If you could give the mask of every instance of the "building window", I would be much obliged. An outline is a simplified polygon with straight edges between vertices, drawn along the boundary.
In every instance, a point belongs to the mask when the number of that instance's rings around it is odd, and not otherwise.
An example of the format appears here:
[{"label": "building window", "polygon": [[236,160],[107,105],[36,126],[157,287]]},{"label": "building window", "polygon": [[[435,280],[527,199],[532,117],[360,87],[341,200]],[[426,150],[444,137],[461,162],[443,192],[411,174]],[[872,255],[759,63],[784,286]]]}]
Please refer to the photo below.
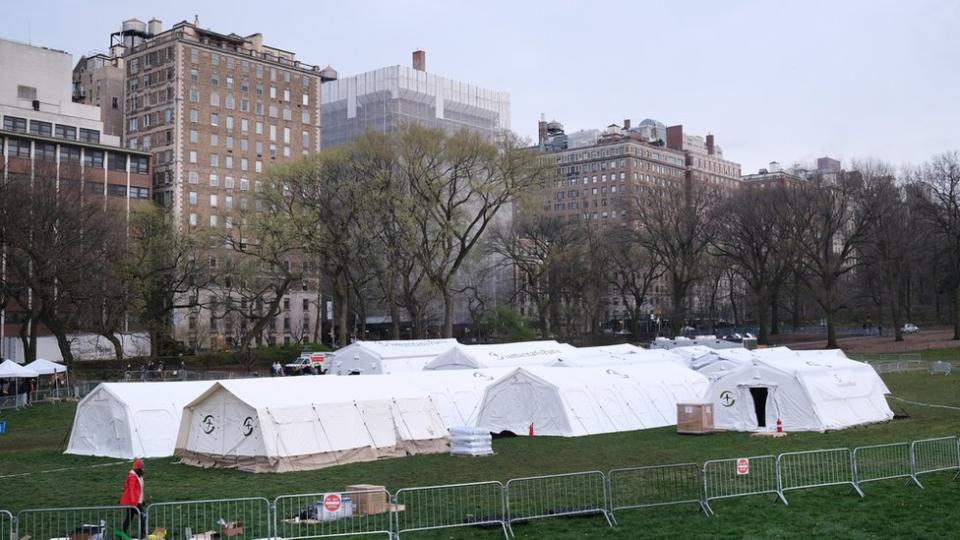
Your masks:
[{"label": "building window", "polygon": [[199,175],[197,171],[190,171],[188,174],[188,182],[191,184],[198,184],[199,180]]},{"label": "building window", "polygon": [[132,173],[139,174],[148,174],[149,164],[149,158],[141,156],[137,157],[131,156],[130,161],[130,168]]},{"label": "building window", "polygon": [[233,157],[229,155],[228,155],[226,156],[225,157],[225,168],[229,169],[233,169]]},{"label": "building window", "polygon": [[199,114],[197,110],[191,108],[190,113],[190,121],[193,123],[197,123],[199,120]]},{"label": "building window", "polygon": [[197,151],[193,150],[189,151],[189,155],[188,159],[189,163],[196,164],[197,162]]},{"label": "building window", "polygon": [[216,174],[210,174],[209,177],[209,185],[212,187],[217,187],[219,183],[218,180],[218,175]]},{"label": "building window", "polygon": [[60,156],[61,162],[78,163],[81,161],[81,152],[80,148],[73,147],[67,146],[62,146],[60,150]]},{"label": "building window", "polygon": [[34,147],[35,159],[40,160],[48,161],[52,162],[56,160],[56,146],[57,145],[37,142]]},{"label": "building window", "polygon": [[198,143],[198,131],[196,130],[190,130],[189,137],[190,143],[194,144]]},{"label": "building window", "polygon": [[218,134],[214,133],[212,133],[210,137],[210,144],[215,147],[219,145],[219,138]]},{"label": "building window", "polygon": [[85,142],[100,143],[100,131],[81,128],[79,130],[79,140]]},{"label": "building window", "polygon": [[192,205],[197,205],[198,203],[198,196],[197,192],[195,192],[191,191],[190,193],[189,191],[189,204]]},{"label": "building window", "polygon": [[21,133],[27,133],[27,120],[24,118],[9,116],[4,116],[3,127],[4,131],[9,131]]},{"label": "building window", "polygon": [[84,162],[86,167],[91,168],[98,168],[102,169],[104,165],[104,153],[103,151],[87,149],[84,153]]},{"label": "building window", "polygon": [[234,118],[231,116],[227,116],[226,119],[226,129],[231,132],[234,128]]},{"label": "building window", "polygon": [[226,176],[224,185],[226,189],[233,189],[234,187],[234,178],[231,176]]},{"label": "building window", "polygon": [[189,224],[194,227],[197,226],[198,221],[198,217],[196,213],[190,213],[189,218]]},{"label": "building window", "polygon": [[55,127],[55,137],[63,139],[76,140],[77,134],[77,127],[67,126],[57,124]]},{"label": "building window", "polygon": [[30,120],[30,133],[36,135],[48,137],[52,137],[52,124],[48,122],[44,122],[35,120]]},{"label": "building window", "polygon": [[216,194],[211,194],[209,197],[210,208],[216,208],[218,205],[218,195]]},{"label": "building window", "polygon": [[220,103],[219,94],[216,92],[212,92],[210,95],[210,105],[215,107],[219,107]]},{"label": "building window", "polygon": [[209,163],[210,167],[216,168],[219,167],[219,155],[214,153],[215,154],[210,154],[210,156]]},{"label": "building window", "polygon": [[226,209],[232,209],[233,207],[233,197],[229,195],[228,195],[226,196],[225,197],[225,202],[224,204]]},{"label": "building window", "polygon": [[241,178],[240,181],[240,190],[243,191],[248,191],[249,189],[249,180],[246,178]]},{"label": "building window", "polygon": [[210,125],[215,127],[219,125],[219,117],[217,113],[211,113],[210,116]]},{"label": "building window", "polygon": [[126,156],[121,154],[111,153],[108,156],[108,166],[109,170],[116,171],[126,171]]}]

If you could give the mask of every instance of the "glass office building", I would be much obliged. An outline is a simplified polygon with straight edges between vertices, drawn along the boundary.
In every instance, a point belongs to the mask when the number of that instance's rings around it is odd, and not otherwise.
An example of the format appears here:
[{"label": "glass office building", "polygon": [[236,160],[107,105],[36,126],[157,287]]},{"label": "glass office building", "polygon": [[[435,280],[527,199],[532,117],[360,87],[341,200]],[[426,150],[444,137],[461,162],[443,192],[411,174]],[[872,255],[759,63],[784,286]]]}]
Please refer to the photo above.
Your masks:
[{"label": "glass office building", "polygon": [[412,68],[398,65],[324,83],[321,92],[321,141],[324,148],[341,145],[369,129],[388,133],[407,123],[411,123],[453,131],[466,128],[491,136],[510,129],[509,93],[491,90],[449,79]]}]

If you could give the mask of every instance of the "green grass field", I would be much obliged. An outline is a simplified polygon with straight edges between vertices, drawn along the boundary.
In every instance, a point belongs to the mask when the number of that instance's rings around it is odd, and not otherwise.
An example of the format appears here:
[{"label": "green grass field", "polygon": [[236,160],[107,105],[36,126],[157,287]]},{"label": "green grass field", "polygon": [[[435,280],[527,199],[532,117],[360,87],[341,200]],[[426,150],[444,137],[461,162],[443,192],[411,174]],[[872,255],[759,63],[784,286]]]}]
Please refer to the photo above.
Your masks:
[{"label": "green grass field", "polygon": [[[909,418],[827,434],[797,433],[782,439],[752,438],[742,433],[718,433],[703,437],[679,436],[670,428],[579,438],[507,438],[494,441],[495,457],[461,458],[444,455],[420,456],[335,467],[311,472],[255,475],[236,471],[204,470],[177,464],[173,458],[146,460],[148,502],[262,496],[272,498],[284,494],[332,491],[354,483],[384,484],[392,491],[401,487],[516,478],[533,475],[687,462],[794,451],[909,441],[920,438],[960,434],[960,411],[890,402],[895,411],[908,413]],[[666,538],[960,538],[960,482],[951,482],[953,472],[923,475],[924,490],[897,480],[865,484],[863,500],[850,492],[849,486],[789,492],[790,507],[775,503],[770,495],[711,502],[717,516],[708,519],[693,505],[617,512],[618,527],[610,529],[601,517],[547,519],[513,527],[521,538]],[[0,508],[15,511],[27,508],[117,504],[129,463],[106,459],[62,455],[74,411],[72,403],[38,404],[24,411],[4,413],[9,433],[0,436]],[[960,407],[960,377],[915,373],[884,376],[894,396],[915,401]],[[415,535],[430,538],[497,538],[498,529],[458,529]]]}]

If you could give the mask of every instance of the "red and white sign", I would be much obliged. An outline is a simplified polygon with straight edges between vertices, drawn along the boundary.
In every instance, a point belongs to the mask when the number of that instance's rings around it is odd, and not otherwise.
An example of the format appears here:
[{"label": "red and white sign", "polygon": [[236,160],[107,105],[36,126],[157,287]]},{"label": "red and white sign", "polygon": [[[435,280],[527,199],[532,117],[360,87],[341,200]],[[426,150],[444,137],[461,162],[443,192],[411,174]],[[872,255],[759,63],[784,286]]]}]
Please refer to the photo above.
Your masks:
[{"label": "red and white sign", "polygon": [[336,512],[340,509],[341,505],[341,497],[337,494],[328,494],[324,499],[323,504],[326,511],[331,512]]},{"label": "red and white sign", "polygon": [[737,475],[748,475],[750,471],[750,464],[748,458],[738,458],[736,465],[736,471]]}]

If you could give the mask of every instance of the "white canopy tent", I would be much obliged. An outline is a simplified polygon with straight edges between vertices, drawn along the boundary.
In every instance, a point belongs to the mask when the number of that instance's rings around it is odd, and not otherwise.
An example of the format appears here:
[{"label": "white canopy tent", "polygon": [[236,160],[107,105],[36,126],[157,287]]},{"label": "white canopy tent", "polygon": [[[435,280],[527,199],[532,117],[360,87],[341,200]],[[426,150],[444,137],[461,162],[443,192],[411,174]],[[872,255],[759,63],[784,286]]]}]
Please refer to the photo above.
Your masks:
[{"label": "white canopy tent", "polygon": [[484,345],[458,345],[439,355],[425,366],[424,370],[476,369],[543,365],[560,357],[565,354],[575,354],[577,349],[570,345],[551,340]]},{"label": "white canopy tent", "polygon": [[385,377],[293,377],[220,381],[184,407],[175,453],[187,464],[239,469],[254,472],[278,472],[315,469],[347,463],[413,454],[445,452],[447,444],[447,433],[441,417],[426,391]]},{"label": "white canopy tent", "polygon": [[183,407],[214,384],[210,381],[191,381],[187,382],[106,383],[100,384],[78,404],[66,454],[101,456],[129,459],[135,457],[163,457],[173,455]]},{"label": "white canopy tent", "polygon": [[66,365],[59,363],[44,359],[39,358],[34,361],[26,365],[26,368],[35,371],[41,376],[52,376],[52,385],[56,396],[59,397],[60,393],[61,383],[60,374],[64,374],[64,379],[63,383],[68,386],[69,382]]},{"label": "white canopy tent", "polygon": [[19,407],[26,404],[26,397],[22,392],[24,384],[28,385],[25,387],[29,392],[29,383],[21,383],[21,379],[37,378],[40,375],[35,371],[24,367],[11,360],[4,360],[0,365],[0,380],[8,379],[13,381],[6,390],[9,395],[0,400],[0,407]]},{"label": "white canopy tent", "polygon": [[422,370],[427,363],[459,343],[454,339],[425,339],[421,340],[358,341],[327,355],[329,359],[328,373],[340,375],[393,373]]},{"label": "white canopy tent", "polygon": [[742,364],[724,373],[712,383],[708,397],[715,405],[715,427],[741,431],[759,431],[775,429],[777,418],[781,420],[785,431],[816,431],[820,432],[893,419],[893,414],[884,397],[890,392],[878,374],[868,365],[841,357],[834,353],[822,354],[818,351],[776,351],[754,355],[750,361],[733,360]]},{"label": "white canopy tent", "polygon": [[589,367],[562,369],[539,366],[528,366],[516,369],[487,388],[478,417],[477,426],[492,432],[508,431],[518,435],[526,435],[531,424],[536,435],[577,436],[652,428],[676,424],[677,402],[701,401],[709,384],[704,376],[670,362],[652,362],[613,368]]}]

